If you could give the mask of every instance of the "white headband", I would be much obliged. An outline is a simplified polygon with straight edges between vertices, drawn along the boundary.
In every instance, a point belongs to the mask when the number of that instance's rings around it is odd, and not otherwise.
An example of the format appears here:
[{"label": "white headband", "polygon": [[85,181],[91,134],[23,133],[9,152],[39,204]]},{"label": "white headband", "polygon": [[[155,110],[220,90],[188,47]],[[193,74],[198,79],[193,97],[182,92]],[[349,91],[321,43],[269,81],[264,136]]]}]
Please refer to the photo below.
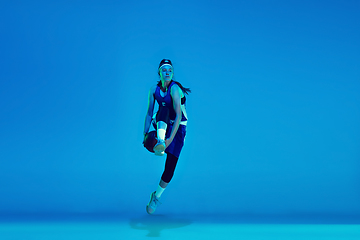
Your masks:
[{"label": "white headband", "polygon": [[159,69],[164,66],[167,65],[172,66],[170,67],[174,67],[170,64],[167,63],[163,64],[159,67]]}]

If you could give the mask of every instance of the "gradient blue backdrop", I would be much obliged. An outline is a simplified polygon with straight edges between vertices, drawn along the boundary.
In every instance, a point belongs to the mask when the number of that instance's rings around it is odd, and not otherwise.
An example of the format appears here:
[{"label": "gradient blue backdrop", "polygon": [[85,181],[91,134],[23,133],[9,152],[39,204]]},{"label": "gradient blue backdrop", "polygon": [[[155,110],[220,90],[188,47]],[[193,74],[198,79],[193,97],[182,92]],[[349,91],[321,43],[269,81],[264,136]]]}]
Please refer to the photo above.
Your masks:
[{"label": "gradient blue backdrop", "polygon": [[216,214],[301,214],[360,215],[360,30],[360,1],[214,1],[166,0],[152,1],[131,1],[13,1],[0,4],[0,213],[112,213],[127,214],[144,212],[150,193],[155,190],[162,172],[165,159],[153,156],[144,149],[141,142],[149,88],[158,81],[157,66],[162,57],[173,60],[176,79],[192,90],[187,105],[189,120],[186,141],[173,179],[162,198],[161,213]]}]

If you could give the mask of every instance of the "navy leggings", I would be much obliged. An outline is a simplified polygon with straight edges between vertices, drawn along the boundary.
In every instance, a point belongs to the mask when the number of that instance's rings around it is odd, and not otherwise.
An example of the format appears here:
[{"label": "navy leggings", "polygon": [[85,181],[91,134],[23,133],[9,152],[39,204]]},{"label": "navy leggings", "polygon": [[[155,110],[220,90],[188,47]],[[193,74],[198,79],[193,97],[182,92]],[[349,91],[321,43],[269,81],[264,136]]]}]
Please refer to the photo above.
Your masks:
[{"label": "navy leggings", "polygon": [[[177,165],[178,157],[177,157],[170,153],[167,153],[166,163],[165,164],[165,168],[161,178],[164,182],[169,183],[173,177],[176,166]],[[168,124],[169,124],[169,108],[160,106],[160,107],[156,116],[156,122],[162,121]]]},{"label": "navy leggings", "polygon": [[157,122],[161,121],[167,123],[165,124],[169,124],[169,120],[170,112],[169,108],[160,106],[158,111],[156,115],[156,122]]},{"label": "navy leggings", "polygon": [[165,168],[161,178],[164,182],[169,183],[171,180],[174,174],[175,169],[177,164],[178,158],[172,154],[171,153],[167,153],[166,163],[165,164]]}]

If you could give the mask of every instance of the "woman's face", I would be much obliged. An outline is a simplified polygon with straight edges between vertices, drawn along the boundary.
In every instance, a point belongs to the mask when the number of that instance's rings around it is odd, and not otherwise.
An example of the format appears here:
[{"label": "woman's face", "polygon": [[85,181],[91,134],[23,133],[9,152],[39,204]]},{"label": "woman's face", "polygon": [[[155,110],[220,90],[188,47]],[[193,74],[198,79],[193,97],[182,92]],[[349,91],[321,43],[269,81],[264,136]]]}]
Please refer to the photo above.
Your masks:
[{"label": "woman's face", "polygon": [[160,76],[162,80],[167,81],[171,81],[173,76],[173,70],[172,66],[168,65],[165,65],[160,68]]}]

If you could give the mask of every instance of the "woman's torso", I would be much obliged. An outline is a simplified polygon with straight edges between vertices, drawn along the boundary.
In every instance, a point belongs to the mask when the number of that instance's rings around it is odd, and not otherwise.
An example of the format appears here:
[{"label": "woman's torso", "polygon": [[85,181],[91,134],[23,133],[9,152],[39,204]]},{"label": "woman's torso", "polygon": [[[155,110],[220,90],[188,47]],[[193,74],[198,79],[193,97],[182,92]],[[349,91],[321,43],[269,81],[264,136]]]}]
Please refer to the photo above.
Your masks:
[{"label": "woman's torso", "polygon": [[[159,107],[165,107],[169,108],[170,112],[170,116],[169,116],[171,121],[174,121],[176,117],[176,113],[173,106],[173,102],[170,92],[171,94],[171,87],[176,83],[172,81],[169,86],[166,92],[162,91],[158,85],[155,90],[154,97],[157,102],[159,105]],[[181,101],[181,112],[182,110],[181,124],[186,125],[187,118],[186,107],[186,98],[183,92],[184,91],[180,91],[181,97],[180,95]]]}]

